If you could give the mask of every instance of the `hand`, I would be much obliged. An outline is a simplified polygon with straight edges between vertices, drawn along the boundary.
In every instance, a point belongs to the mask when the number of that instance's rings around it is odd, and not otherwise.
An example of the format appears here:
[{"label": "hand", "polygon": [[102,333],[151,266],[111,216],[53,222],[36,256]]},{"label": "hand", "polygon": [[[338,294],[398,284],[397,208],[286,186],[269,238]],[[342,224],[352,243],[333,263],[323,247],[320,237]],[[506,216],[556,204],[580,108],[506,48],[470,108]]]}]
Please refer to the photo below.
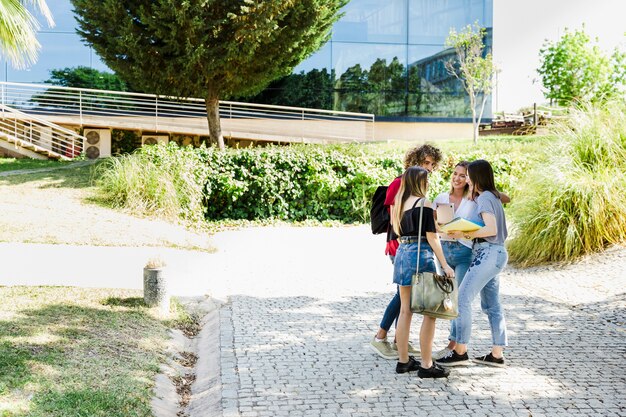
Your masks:
[{"label": "hand", "polygon": [[448,265],[445,265],[443,268],[444,272],[447,277],[454,278],[455,274],[454,270]]},{"label": "hand", "polygon": [[450,238],[460,239],[464,238],[464,236],[463,232],[459,231],[451,231],[447,233]]}]

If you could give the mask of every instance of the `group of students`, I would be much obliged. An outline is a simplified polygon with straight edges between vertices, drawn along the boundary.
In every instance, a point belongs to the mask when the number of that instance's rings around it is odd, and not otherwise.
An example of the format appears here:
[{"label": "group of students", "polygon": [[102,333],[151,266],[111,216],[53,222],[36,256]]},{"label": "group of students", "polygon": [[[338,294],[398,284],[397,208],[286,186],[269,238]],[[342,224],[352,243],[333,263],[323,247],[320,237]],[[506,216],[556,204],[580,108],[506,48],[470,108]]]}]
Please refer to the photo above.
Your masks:
[{"label": "group of students", "polygon": [[[492,167],[486,160],[459,161],[451,177],[450,191],[442,193],[433,202],[427,201],[428,177],[442,159],[441,151],[428,144],[407,151],[404,162],[405,170],[402,176],[395,179],[388,187],[385,204],[390,209],[391,227],[387,235],[386,253],[394,264],[393,281],[399,288],[385,311],[377,333],[371,342],[371,347],[385,359],[397,359],[396,373],[416,372],[420,378],[440,378],[449,376],[449,367],[467,365],[470,361],[466,350],[471,336],[471,303],[480,293],[482,311],[488,316],[492,337],[492,349],[488,354],[475,358],[474,362],[494,366],[504,366],[503,348],[507,345],[506,325],[499,295],[499,273],[507,263],[508,255],[504,246],[507,230],[503,204],[511,200],[496,189]],[[451,322],[448,346],[433,355],[432,348],[435,330],[435,318],[424,315],[420,331],[420,350],[415,349],[409,342],[412,313],[410,306],[411,282],[419,261],[419,272],[437,272],[436,259],[444,275],[455,278],[458,285],[458,317]],[[454,204],[455,217],[461,217],[482,225],[481,229],[471,232],[452,231],[446,234],[439,229],[436,219],[437,204]],[[395,320],[397,324],[394,343],[387,341],[387,334]]]}]

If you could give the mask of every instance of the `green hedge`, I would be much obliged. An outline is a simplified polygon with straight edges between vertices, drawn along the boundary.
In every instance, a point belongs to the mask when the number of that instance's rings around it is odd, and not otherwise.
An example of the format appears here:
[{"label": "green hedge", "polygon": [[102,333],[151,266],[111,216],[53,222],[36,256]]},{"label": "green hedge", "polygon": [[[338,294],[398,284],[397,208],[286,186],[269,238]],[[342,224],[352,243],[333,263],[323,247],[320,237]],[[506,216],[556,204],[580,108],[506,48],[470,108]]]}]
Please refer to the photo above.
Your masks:
[{"label": "green hedge", "polygon": [[[377,186],[385,185],[402,172],[404,152],[416,144],[324,145],[296,145],[292,146],[218,150],[211,148],[180,147],[171,142],[167,147],[159,146],[142,148],[132,155],[120,157],[104,165],[99,182],[108,201],[144,214],[153,213],[193,220],[203,217],[213,220],[226,219],[278,219],[296,221],[309,220],[336,220],[348,223],[369,221],[369,202]],[[485,141],[478,147],[456,142],[443,144],[445,157],[439,170],[431,175],[429,196],[432,198],[448,188],[450,175],[459,160],[488,159],[494,166],[498,187],[511,195],[530,163],[537,159],[535,141],[513,140]]]},{"label": "green hedge", "polygon": [[368,202],[377,186],[388,183],[401,172],[402,166],[397,158],[374,157],[363,154],[359,155],[344,152],[338,147],[305,146],[255,148],[222,152],[211,148],[205,148],[198,151],[211,169],[205,185],[206,197],[206,216],[211,219],[262,219],[271,218],[300,221],[308,219],[327,220],[338,220],[346,222],[367,221],[369,211]]}]

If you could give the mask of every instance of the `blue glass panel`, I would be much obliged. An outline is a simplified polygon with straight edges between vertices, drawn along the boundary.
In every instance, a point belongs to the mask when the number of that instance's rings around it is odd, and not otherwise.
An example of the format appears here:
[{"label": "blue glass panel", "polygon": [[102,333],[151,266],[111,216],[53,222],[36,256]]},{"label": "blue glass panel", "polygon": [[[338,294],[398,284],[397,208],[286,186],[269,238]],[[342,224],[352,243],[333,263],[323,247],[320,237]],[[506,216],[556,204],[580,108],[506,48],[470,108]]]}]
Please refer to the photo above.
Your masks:
[{"label": "blue glass panel", "polygon": [[414,92],[427,90],[433,92],[457,92],[463,88],[453,75],[449,74],[446,68],[446,63],[456,59],[456,51],[452,48],[446,48],[443,46],[435,46],[422,45],[418,46],[409,46],[409,91]]},{"label": "blue glass panel", "polygon": [[332,49],[331,42],[329,42],[311,56],[302,62],[294,69],[293,73],[308,72],[314,69],[321,69],[325,68],[330,71],[332,64],[331,55]]},{"label": "blue glass panel", "polygon": [[416,44],[443,44],[448,35],[451,28],[459,30],[478,19],[480,24],[483,25],[484,12],[483,7],[483,2],[474,0],[414,0],[409,2],[409,43]]},{"label": "blue glass panel", "polygon": [[344,16],[333,26],[333,41],[353,42],[406,43],[407,31],[407,0],[352,0],[343,8]]},{"label": "blue glass panel", "polygon": [[358,66],[363,70],[368,70],[376,61],[385,60],[388,65],[395,59],[406,69],[406,56],[407,50],[405,45],[371,44],[349,43],[333,42],[332,47],[332,56],[333,68],[337,77],[344,73],[349,69]]},{"label": "blue glass panel", "polygon": [[367,112],[379,115],[404,115],[406,106],[406,45],[349,43],[333,42],[333,61],[335,73],[335,83],[334,106],[336,110]]}]

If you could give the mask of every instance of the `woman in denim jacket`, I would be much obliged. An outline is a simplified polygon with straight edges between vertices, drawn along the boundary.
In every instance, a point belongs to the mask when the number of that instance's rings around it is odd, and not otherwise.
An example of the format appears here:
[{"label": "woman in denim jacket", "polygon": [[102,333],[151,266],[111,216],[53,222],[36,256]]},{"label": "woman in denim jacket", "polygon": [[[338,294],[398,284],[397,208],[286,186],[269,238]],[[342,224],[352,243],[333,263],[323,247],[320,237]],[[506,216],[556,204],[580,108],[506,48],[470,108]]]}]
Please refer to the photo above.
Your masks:
[{"label": "woman in denim jacket", "polygon": [[490,353],[473,359],[478,363],[494,366],[504,366],[503,349],[507,344],[506,323],[499,296],[499,274],[509,259],[504,243],[508,235],[505,216],[499,192],[495,189],[495,181],[491,165],[486,160],[476,160],[468,165],[468,172],[472,194],[477,205],[477,210],[483,221],[485,226],[474,232],[450,232],[450,237],[458,238],[473,239],[472,261],[460,286],[458,299],[459,315],[456,321],[456,347],[442,358],[435,361],[442,366],[457,366],[469,363],[467,348],[471,335],[472,314],[471,305],[474,298],[480,293],[481,307],[488,317],[492,336],[492,348]]}]

